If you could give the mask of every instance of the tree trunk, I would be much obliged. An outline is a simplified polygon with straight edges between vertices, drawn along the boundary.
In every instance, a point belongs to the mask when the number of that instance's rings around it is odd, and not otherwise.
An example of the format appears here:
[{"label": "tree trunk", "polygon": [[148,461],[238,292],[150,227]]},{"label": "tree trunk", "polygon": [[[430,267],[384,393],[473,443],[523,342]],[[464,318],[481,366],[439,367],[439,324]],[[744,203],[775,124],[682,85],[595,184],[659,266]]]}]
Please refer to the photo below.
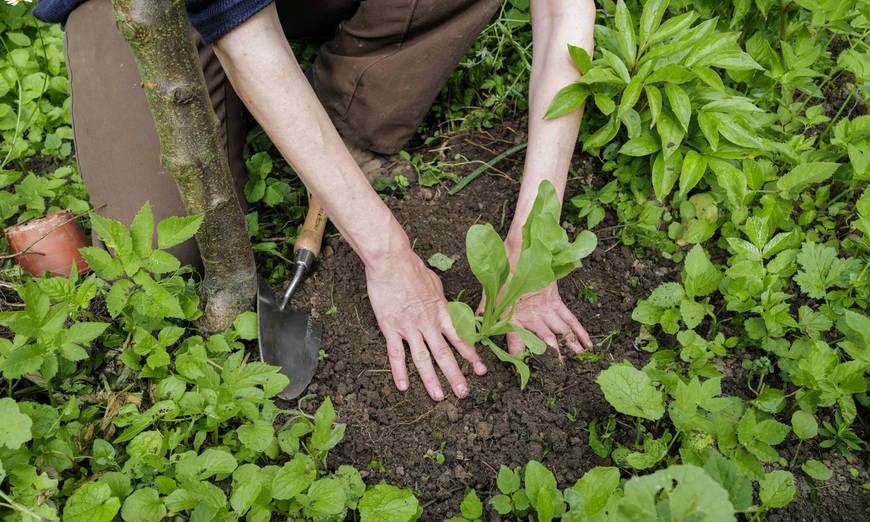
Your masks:
[{"label": "tree trunk", "polygon": [[237,314],[250,308],[256,292],[256,270],[245,219],[235,193],[221,134],[221,128],[212,108],[195,48],[183,0],[113,0],[114,13],[119,30],[133,52],[160,141],[162,164],[175,180],[188,214],[204,213],[204,220],[196,236],[205,271],[201,294],[205,311],[198,325],[207,332],[217,332],[229,327]]}]

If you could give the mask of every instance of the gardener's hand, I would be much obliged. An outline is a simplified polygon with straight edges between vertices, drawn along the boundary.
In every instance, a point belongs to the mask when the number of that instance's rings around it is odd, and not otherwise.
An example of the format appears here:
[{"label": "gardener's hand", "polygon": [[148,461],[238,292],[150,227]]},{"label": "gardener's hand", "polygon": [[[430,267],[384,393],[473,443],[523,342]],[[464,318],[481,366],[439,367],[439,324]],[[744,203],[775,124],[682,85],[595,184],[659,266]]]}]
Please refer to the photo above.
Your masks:
[{"label": "gardener's hand", "polygon": [[441,401],[445,396],[432,362],[433,357],[450,384],[454,394],[461,398],[468,394],[468,386],[448,343],[459,352],[461,356],[471,363],[476,374],[483,375],[487,370],[474,348],[468,345],[456,332],[450,318],[440,279],[424,265],[418,256],[411,254],[402,261],[390,263],[380,266],[367,266],[366,271],[368,294],[380,328],[385,337],[390,365],[396,387],[404,392],[409,386],[403,341],[407,343],[414,363],[428,393],[433,400]]},{"label": "gardener's hand", "polygon": [[[511,322],[533,332],[550,347],[558,349],[558,337],[562,338],[568,346],[576,353],[581,353],[593,345],[587,332],[574,315],[563,302],[559,294],[556,281],[542,290],[524,295],[518,299]],[[525,349],[525,345],[517,334],[510,332],[507,336],[508,351],[515,356]]]}]

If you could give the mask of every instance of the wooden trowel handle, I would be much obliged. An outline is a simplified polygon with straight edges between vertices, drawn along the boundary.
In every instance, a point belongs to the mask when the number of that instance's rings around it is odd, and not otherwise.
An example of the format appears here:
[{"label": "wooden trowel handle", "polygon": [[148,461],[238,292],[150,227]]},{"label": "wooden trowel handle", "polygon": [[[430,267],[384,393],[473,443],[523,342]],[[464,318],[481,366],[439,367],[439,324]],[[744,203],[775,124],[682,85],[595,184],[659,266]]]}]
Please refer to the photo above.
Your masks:
[{"label": "wooden trowel handle", "polygon": [[312,196],[310,199],[309,208],[303,225],[294,245],[294,253],[304,248],[312,252],[313,257],[317,257],[320,252],[323,235],[327,221],[327,214],[316,199]]}]

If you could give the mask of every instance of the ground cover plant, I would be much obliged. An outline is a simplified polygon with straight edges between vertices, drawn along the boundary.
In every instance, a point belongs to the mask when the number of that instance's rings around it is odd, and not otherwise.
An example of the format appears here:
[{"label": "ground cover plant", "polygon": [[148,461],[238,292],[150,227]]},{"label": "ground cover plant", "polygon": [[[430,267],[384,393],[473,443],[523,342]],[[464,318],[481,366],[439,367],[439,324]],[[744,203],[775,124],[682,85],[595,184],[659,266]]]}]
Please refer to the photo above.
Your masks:
[{"label": "ground cover plant", "polygon": [[[861,519],[867,510],[867,371],[870,366],[870,162],[870,117],[866,113],[870,3],[863,1],[618,1],[600,2],[594,56],[570,49],[583,78],[556,96],[549,117],[587,107],[563,210],[545,186],[528,227],[528,274],[539,284],[561,278],[562,295],[598,343],[594,352],[560,363],[542,343],[526,336],[536,354],[513,358],[497,347],[509,326],[510,299],[496,300],[503,285],[522,294],[523,271],[508,272],[498,250],[520,175],[524,134],[505,115],[523,111],[530,46],[527,2],[508,1],[445,87],[423,136],[404,156],[427,180],[421,188],[394,180],[385,196],[427,259],[438,253],[454,319],[468,341],[481,341],[509,365],[485,357],[491,374],[474,381],[469,399],[432,405],[419,388],[402,395],[390,387],[382,345],[364,295],[359,262],[340,238],[329,234],[318,272],[300,291],[300,300],[326,323],[322,359],[308,397],[294,405],[274,398],[287,380],[252,355],[256,316],[243,313],[226,332],[204,337],[190,324],[198,315],[197,278],[164,250],[194,234],[199,218],[170,219],[158,225],[158,249],[151,249],[152,218],[146,205],[129,228],[94,215],[85,223],[110,249],[85,249],[93,275],[35,278],[19,272],[10,256],[3,256],[0,357],[0,516],[10,520],[160,520],[171,515],[189,519],[436,520],[518,519],[527,520],[763,520],[772,512],[785,519]],[[89,205],[72,156],[60,28],[35,22],[23,4],[0,9],[0,183],[0,211],[6,226],[64,207],[85,213]],[[261,131],[254,129],[247,142],[249,224],[261,268],[281,283],[306,194]],[[480,317],[471,312],[481,288],[488,301]]]}]

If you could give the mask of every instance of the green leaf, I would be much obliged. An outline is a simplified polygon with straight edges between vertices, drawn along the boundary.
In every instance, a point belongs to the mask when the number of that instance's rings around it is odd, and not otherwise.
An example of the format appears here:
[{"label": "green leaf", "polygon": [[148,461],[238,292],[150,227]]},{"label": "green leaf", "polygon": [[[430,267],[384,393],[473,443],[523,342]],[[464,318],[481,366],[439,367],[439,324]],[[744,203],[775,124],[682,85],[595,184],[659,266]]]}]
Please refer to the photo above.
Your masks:
[{"label": "green leaf", "polygon": [[665,110],[659,116],[656,127],[661,139],[662,150],[666,160],[672,154],[677,151],[685,135],[685,130],[673,118],[670,111]]},{"label": "green leaf", "polygon": [[[616,520],[703,520],[707,522],[722,522],[735,520],[733,507],[730,502],[728,492],[697,466],[687,465],[674,465],[646,476],[631,479],[625,484],[623,497],[615,502]],[[657,508],[664,504],[668,509],[667,518],[660,515]]]},{"label": "green leaf", "polygon": [[467,304],[457,301],[452,301],[448,303],[448,310],[455,329],[460,336],[470,345],[472,346],[479,340],[479,336],[477,332],[477,324],[473,310]]},{"label": "green leaf", "polygon": [[133,244],[133,248],[136,254],[141,257],[148,257],[152,251],[152,247],[154,227],[154,222],[150,204],[151,203],[146,201],[132,221],[130,228],[130,232]]},{"label": "green leaf", "polygon": [[637,157],[647,156],[653,154],[661,149],[660,142],[656,138],[654,134],[648,133],[628,141],[620,148],[619,153],[630,156]]},{"label": "green leaf", "polygon": [[238,428],[237,434],[241,443],[246,447],[258,452],[264,452],[275,438],[274,429],[271,422],[262,419],[254,422],[244,424]]},{"label": "green leaf", "polygon": [[447,271],[455,264],[455,260],[449,257],[442,253],[438,252],[429,257],[427,263],[431,266],[438,269],[443,272]]},{"label": "green leaf", "polygon": [[197,457],[198,477],[201,480],[214,476],[226,476],[233,472],[237,466],[237,462],[233,455],[224,450],[215,448],[208,448],[202,454]]},{"label": "green leaf", "polygon": [[513,493],[519,489],[521,484],[521,479],[519,475],[508,467],[502,464],[500,467],[497,477],[497,485],[500,491],[506,495]]},{"label": "green leaf", "polygon": [[647,300],[651,304],[658,307],[665,308],[679,306],[685,294],[683,288],[679,283],[671,282],[667,282],[659,285],[652,293]]},{"label": "green leaf", "polygon": [[120,260],[114,258],[106,251],[101,248],[93,247],[83,247],[78,250],[84,259],[97,275],[104,280],[111,281],[122,277],[124,273]]},{"label": "green leaf", "polygon": [[590,90],[587,86],[577,83],[573,83],[561,89],[556,95],[551,103],[544,118],[550,119],[558,117],[572,112],[580,108],[590,94]]},{"label": "green leaf", "polygon": [[474,225],[469,228],[466,237],[466,253],[471,270],[481,283],[483,287],[487,302],[487,306],[491,308],[494,304],[496,298],[510,271],[509,265],[503,241],[490,224],[484,225]]},{"label": "green leaf", "polygon": [[718,158],[708,157],[708,165],[713,171],[720,186],[725,190],[728,201],[735,208],[741,208],[746,197],[747,189],[747,180],[743,171],[735,167],[727,161]]},{"label": "green leaf", "polygon": [[688,131],[692,111],[691,108],[691,101],[688,95],[682,88],[672,83],[665,83],[664,89],[672,110],[684,131]]},{"label": "green leaf", "polygon": [[400,489],[394,486],[381,482],[368,490],[361,499],[358,506],[362,522],[406,522],[417,520],[422,512],[417,499],[410,491]]},{"label": "green leaf", "polygon": [[342,513],[345,507],[346,497],[344,487],[341,481],[333,478],[323,478],[313,482],[308,490],[307,495],[311,504],[313,511],[323,515],[336,515]]},{"label": "green leaf", "polygon": [[167,510],[163,503],[160,499],[157,491],[151,488],[145,488],[134,491],[124,502],[121,512],[122,519],[128,522],[158,522],[166,516]]},{"label": "green leaf", "polygon": [[530,248],[524,249],[521,253],[515,269],[508,284],[507,289],[497,310],[502,309],[508,304],[514,303],[520,296],[545,288],[556,279],[552,269],[552,256],[549,250],[539,240],[534,239]]},{"label": "green leaf", "polygon": [[793,474],[783,470],[776,470],[766,474],[759,484],[760,488],[759,496],[764,507],[781,508],[792,502],[796,494]]},{"label": "green leaf", "polygon": [[592,61],[588,53],[584,48],[575,46],[568,44],[569,54],[580,71],[584,74],[593,67]]},{"label": "green leaf", "polygon": [[634,25],[632,21],[631,15],[623,0],[619,0],[616,6],[615,17],[615,24],[617,37],[624,62],[633,66],[635,62],[637,54],[637,47],[635,39]]},{"label": "green leaf", "polygon": [[70,522],[110,522],[120,510],[121,504],[119,499],[111,496],[111,490],[108,485],[97,482],[89,482],[77,489],[67,501],[63,511],[63,520]]},{"label": "green leaf", "polygon": [[680,304],[680,315],[687,328],[694,329],[700,324],[706,314],[706,307],[703,303],[698,303],[692,299],[683,299]]},{"label": "green leaf", "polygon": [[723,276],[710,261],[705,250],[699,245],[695,245],[686,257],[685,264],[685,272],[684,281],[686,290],[695,296],[704,296],[709,294],[716,290]]},{"label": "green leaf", "polygon": [[832,475],[831,470],[823,463],[814,459],[810,459],[802,465],[801,468],[807,475],[816,480],[826,481],[830,479]]},{"label": "green leaf", "polygon": [[674,165],[675,161],[670,161],[665,153],[657,154],[653,163],[652,174],[652,181],[657,201],[663,201],[670,193],[677,179],[677,174]]},{"label": "green leaf", "polygon": [[796,410],[792,415],[791,422],[795,435],[802,440],[807,440],[815,437],[818,433],[818,425],[815,417],[811,414],[802,410]]},{"label": "green leaf", "polygon": [[263,473],[261,469],[257,465],[248,463],[240,466],[234,471],[232,477],[232,492],[230,498],[230,503],[233,509],[237,514],[242,515],[253,505],[263,488],[261,480]]},{"label": "green leaf", "polygon": [[258,338],[258,320],[255,312],[248,311],[240,314],[233,322],[233,327],[239,337],[245,340],[252,340]]},{"label": "green leaf", "polygon": [[615,364],[600,373],[597,380],[607,400],[615,409],[621,413],[651,420],[657,420],[663,416],[665,408],[662,393],[653,386],[648,376],[627,363],[621,364]]},{"label": "green leaf", "polygon": [[166,249],[181,243],[194,236],[201,224],[204,218],[204,214],[199,214],[194,216],[183,216],[185,217],[172,216],[161,221],[157,226],[158,238],[158,247],[161,249]]},{"label": "green leaf", "polygon": [[0,447],[4,446],[12,450],[18,450],[25,443],[32,439],[31,431],[32,421],[28,415],[22,413],[16,401],[10,398],[0,398],[0,419],[4,419],[0,424]]},{"label": "green leaf", "polygon": [[465,518],[471,520],[482,517],[483,513],[483,504],[477,496],[475,490],[471,488],[466,488],[466,493],[460,505],[460,511]]},{"label": "green leaf", "polygon": [[703,156],[694,150],[688,150],[684,157],[679,180],[679,197],[685,197],[691,189],[695,187],[702,178],[707,169],[707,161]]},{"label": "green leaf", "polygon": [[828,288],[839,285],[844,282],[842,278],[848,272],[850,264],[848,260],[837,257],[837,252],[834,248],[809,241],[803,244],[797,256],[797,261],[800,267],[794,279],[799,285],[802,291],[812,298],[819,299],[826,297]]},{"label": "green leaf", "polygon": [[275,475],[271,485],[272,493],[274,498],[280,500],[292,499],[298,494],[304,491],[313,483],[316,473],[316,466],[313,460],[303,453],[297,453],[292,460],[286,463]]},{"label": "green leaf", "polygon": [[647,0],[644,5],[639,25],[639,33],[638,35],[641,46],[647,45],[649,38],[660,26],[663,16],[667,9],[669,0]]},{"label": "green leaf", "polygon": [[618,468],[612,467],[595,467],[584,474],[582,478],[578,480],[572,489],[580,494],[584,501],[584,511],[587,516],[592,517],[601,512],[606,506],[611,497],[619,485],[620,475]]},{"label": "green leaf", "polygon": [[753,504],[753,489],[751,480],[743,473],[738,465],[714,451],[708,452],[708,458],[703,467],[707,474],[728,491],[730,501],[736,511],[741,512],[748,510]]},{"label": "green leaf", "polygon": [[785,395],[782,391],[776,388],[766,388],[759,396],[751,401],[751,404],[760,410],[771,414],[775,414],[780,412],[784,408],[786,400]]},{"label": "green leaf", "polygon": [[793,199],[811,184],[820,183],[829,179],[840,166],[838,163],[822,162],[812,162],[799,165],[777,180],[777,187],[785,198],[789,199]]},{"label": "green leaf", "polygon": [[503,515],[507,515],[513,511],[511,499],[506,495],[500,494],[494,496],[490,498],[488,502],[492,508],[496,510],[499,514]]},{"label": "green leaf", "polygon": [[661,113],[663,102],[661,91],[657,87],[650,85],[646,85],[644,89],[646,93],[651,113],[651,118],[650,129],[652,129],[656,124]]}]

